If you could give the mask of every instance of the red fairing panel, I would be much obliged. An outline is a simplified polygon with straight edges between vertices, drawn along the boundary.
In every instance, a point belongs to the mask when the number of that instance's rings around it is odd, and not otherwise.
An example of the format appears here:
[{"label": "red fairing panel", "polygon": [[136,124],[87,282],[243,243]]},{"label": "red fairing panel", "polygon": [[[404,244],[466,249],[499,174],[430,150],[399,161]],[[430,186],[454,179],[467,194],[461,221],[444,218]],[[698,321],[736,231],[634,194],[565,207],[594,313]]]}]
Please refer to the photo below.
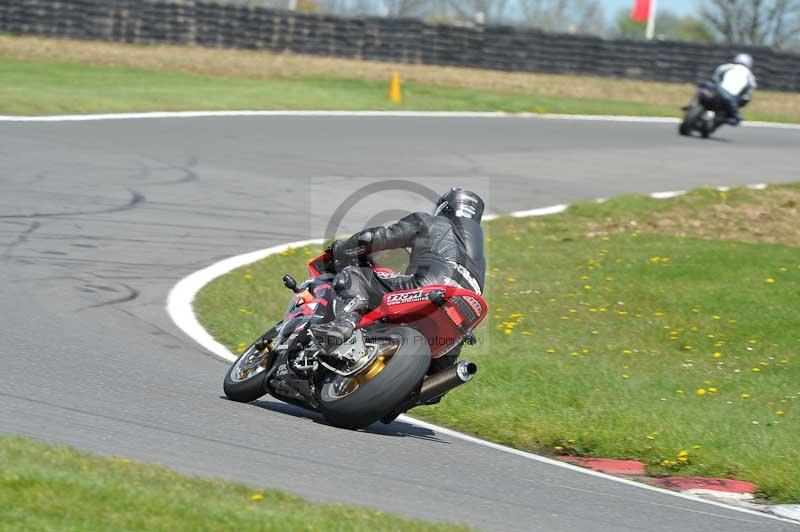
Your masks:
[{"label": "red fairing panel", "polygon": [[[443,355],[459,342],[464,335],[459,326],[466,330],[471,331],[482,321],[489,307],[483,298],[474,292],[457,287],[441,285],[431,285],[423,288],[389,293],[384,296],[381,305],[364,316],[359,326],[362,327],[370,323],[386,318],[391,322],[402,323],[415,328],[421,332],[430,347],[433,358]],[[429,294],[435,291],[441,293],[448,302],[440,308],[429,300]],[[455,303],[457,299],[462,300],[473,316],[466,317]]]}]

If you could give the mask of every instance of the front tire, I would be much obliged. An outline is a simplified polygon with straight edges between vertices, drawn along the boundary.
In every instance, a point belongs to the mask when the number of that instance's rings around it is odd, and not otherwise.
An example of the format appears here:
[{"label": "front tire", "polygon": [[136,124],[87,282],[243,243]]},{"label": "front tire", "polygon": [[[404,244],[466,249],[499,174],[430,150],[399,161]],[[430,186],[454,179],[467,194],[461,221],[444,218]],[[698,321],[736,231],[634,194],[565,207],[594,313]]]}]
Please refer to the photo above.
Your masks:
[{"label": "front tire", "polygon": [[[378,357],[374,363],[354,377],[348,379],[332,373],[324,378],[319,395],[319,410],[331,424],[341,428],[356,429],[365,427],[379,420],[390,413],[416,390],[428,369],[431,361],[431,355],[426,337],[416,330],[408,327],[388,327],[368,331],[367,336],[378,341],[389,342],[396,348],[389,357]],[[377,373],[375,364],[384,364]],[[368,379],[364,380],[371,373],[376,373]]]},{"label": "front tire", "polygon": [[244,403],[251,402],[265,395],[267,391],[265,379],[273,357],[270,349],[273,339],[277,334],[277,328],[272,328],[247,348],[237,360],[231,366],[226,373],[223,384],[223,389],[226,396],[231,400]]}]

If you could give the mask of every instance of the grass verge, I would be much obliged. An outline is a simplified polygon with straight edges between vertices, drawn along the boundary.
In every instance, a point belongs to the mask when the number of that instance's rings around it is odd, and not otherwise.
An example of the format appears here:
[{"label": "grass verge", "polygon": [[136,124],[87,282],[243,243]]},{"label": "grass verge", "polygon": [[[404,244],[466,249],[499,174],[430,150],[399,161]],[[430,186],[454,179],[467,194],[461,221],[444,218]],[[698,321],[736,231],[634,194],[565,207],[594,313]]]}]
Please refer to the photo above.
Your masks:
[{"label": "grass verge", "polygon": [[[309,109],[378,110],[385,109],[532,112],[545,113],[677,116],[693,91],[690,85],[560,75],[498,72],[485,70],[419,65],[395,65],[405,82],[403,105],[393,105],[386,100],[388,75],[395,66],[386,63],[259,52],[171,46],[147,46],[0,36],[0,69],[4,82],[0,90],[0,114],[33,114],[168,110]],[[750,119],[800,123],[800,94],[759,91],[745,114]]]},{"label": "grass verge", "polygon": [[565,98],[406,84],[403,104],[393,105],[386,98],[386,83],[329,77],[278,78],[266,80],[235,79],[204,75],[154,71],[117,67],[104,67],[52,62],[30,62],[0,58],[0,76],[5,81],[0,88],[0,114],[41,115],[67,113],[88,113],[209,110],[302,110],[311,109],[334,110],[399,110],[545,112],[591,114],[642,114],[667,116],[674,113],[674,109],[632,102]]},{"label": "grass verge", "polygon": [[0,442],[0,527],[5,531],[58,530],[146,530],[150,531],[241,530],[464,530],[460,528],[407,520],[372,510],[338,505],[315,504],[276,490],[261,490],[216,480],[208,480],[183,476],[161,467],[139,464],[123,458],[101,458],[81,453],[66,447],[48,445],[34,440],[2,436]]},{"label": "grass verge", "polygon": [[[740,187],[723,193],[706,188],[669,201],[629,195],[602,204],[579,203],[557,216],[525,219],[502,218],[489,223],[487,293],[492,313],[480,330],[480,347],[465,349],[465,355],[482,367],[475,382],[454,391],[441,405],[414,410],[414,415],[503,444],[544,453],[642,459],[652,474],[719,476],[754,481],[763,495],[777,502],[800,502],[800,411],[796,410],[800,395],[800,310],[796,305],[800,282],[796,227],[800,220],[800,186],[778,186],[759,192]],[[282,315],[287,296],[279,278],[286,272],[304,279],[304,261],[317,250],[297,249],[269,258],[214,280],[199,293],[194,306],[204,327],[234,351],[241,349]]]}]

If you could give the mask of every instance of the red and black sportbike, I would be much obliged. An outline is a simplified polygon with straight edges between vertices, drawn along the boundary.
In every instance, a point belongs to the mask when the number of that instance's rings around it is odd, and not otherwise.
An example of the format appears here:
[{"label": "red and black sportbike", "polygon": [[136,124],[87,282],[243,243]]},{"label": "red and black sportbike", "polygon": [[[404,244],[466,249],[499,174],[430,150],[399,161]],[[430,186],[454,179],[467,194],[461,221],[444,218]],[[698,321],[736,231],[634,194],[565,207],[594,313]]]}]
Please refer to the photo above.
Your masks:
[{"label": "red and black sportbike", "polygon": [[[308,327],[332,319],[334,263],[331,254],[327,252],[308,263],[309,279],[299,285],[289,274],[283,278],[284,285],[294,292],[283,319],[250,345],[228,371],[224,380],[224,392],[233,401],[250,402],[268,394],[282,401],[319,412],[333,425],[351,429],[363,428],[379,420],[389,423],[400,414],[416,406],[435,402],[450,390],[472,379],[477,370],[476,364],[464,360],[433,373],[432,360],[447,355],[464,343],[475,344],[473,331],[484,318],[488,309],[486,301],[477,293],[456,286],[438,285],[386,294],[378,307],[365,314],[352,337],[327,355],[315,342]],[[379,277],[396,275],[393,271],[368,263]]]}]

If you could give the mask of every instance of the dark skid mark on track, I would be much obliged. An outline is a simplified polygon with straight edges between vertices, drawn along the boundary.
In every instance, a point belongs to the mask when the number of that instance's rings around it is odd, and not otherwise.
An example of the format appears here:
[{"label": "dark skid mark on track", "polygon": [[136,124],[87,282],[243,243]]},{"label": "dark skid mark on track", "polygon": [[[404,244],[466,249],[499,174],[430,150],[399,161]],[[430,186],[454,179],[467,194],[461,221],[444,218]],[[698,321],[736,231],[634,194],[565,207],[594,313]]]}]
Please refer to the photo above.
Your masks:
[{"label": "dark skid mark on track", "polygon": [[45,213],[22,214],[6,215],[0,215],[0,219],[25,219],[48,218],[52,218],[74,216],[86,216],[115,213],[133,209],[145,201],[145,197],[137,191],[129,190],[131,197],[129,201],[124,205],[112,207],[95,211],[77,211],[67,212]]},{"label": "dark skid mark on track", "polygon": [[6,259],[11,257],[12,251],[17,247],[21,245],[26,242],[32,233],[38,229],[41,225],[41,222],[35,221],[26,226],[28,227],[20,233],[15,240],[8,244],[2,255],[2,257]]},{"label": "dark skid mark on track", "polygon": [[[120,283],[121,286],[125,288],[128,293],[121,297],[95,304],[79,309],[79,311],[92,308],[98,308],[125,303],[135,300],[140,295],[140,291],[124,283]],[[116,292],[116,289],[112,287],[102,286],[89,284],[85,284],[81,289],[85,289],[84,291],[95,293],[99,290]]]},{"label": "dark skid mark on track", "polygon": [[[151,335],[166,336],[178,342],[183,346],[187,345],[186,339],[175,334],[154,323],[145,319],[131,311],[123,308],[117,308],[116,310],[125,314],[132,318],[137,320],[147,325],[152,328]],[[207,353],[212,359],[222,362],[219,358]],[[199,345],[191,341],[191,346],[199,346]]]},{"label": "dark skid mark on track", "polygon": [[[146,163],[141,164],[141,168],[134,174],[128,177],[133,179],[142,180],[148,187],[159,186],[178,185],[198,181],[199,177],[195,169],[199,159],[195,156],[190,156],[184,165],[171,164],[161,160],[141,154],[142,157],[155,162],[162,166],[150,165]],[[165,170],[172,170],[180,172],[184,175],[176,179],[148,182],[146,180],[157,173]]]}]

